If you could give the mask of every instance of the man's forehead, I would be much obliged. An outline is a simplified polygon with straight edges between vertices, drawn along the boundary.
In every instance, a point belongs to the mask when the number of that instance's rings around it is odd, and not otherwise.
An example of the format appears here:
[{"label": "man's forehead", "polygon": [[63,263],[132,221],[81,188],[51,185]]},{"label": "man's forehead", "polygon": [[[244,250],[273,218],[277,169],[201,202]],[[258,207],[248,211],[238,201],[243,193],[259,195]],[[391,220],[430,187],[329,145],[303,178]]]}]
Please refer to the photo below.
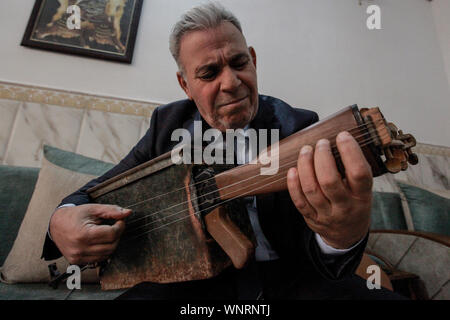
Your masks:
[{"label": "man's forehead", "polygon": [[197,59],[195,59],[195,68],[198,69],[204,66],[214,64],[220,64],[232,61],[240,58],[243,56],[248,56],[248,51],[246,48],[242,49],[232,48],[227,48],[222,51],[221,49],[212,49],[207,52],[203,55]]},{"label": "man's forehead", "polygon": [[239,54],[248,54],[248,50],[245,39],[240,31],[235,26],[228,22],[226,22],[214,29],[198,30],[185,34],[181,40],[180,47],[180,58],[184,60],[185,59],[195,63],[196,65],[214,63],[219,59],[223,57],[227,59],[230,59]]}]

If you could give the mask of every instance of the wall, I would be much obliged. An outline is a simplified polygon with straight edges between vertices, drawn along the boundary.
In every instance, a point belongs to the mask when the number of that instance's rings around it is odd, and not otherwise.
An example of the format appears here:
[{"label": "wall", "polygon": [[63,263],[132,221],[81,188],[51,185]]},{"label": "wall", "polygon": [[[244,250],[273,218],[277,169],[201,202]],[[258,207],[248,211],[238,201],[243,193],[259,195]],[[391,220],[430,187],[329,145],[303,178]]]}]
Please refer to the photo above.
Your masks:
[{"label": "wall", "polygon": [[6,165],[40,167],[43,156],[43,145],[48,145],[112,163],[118,163],[147,131],[151,114],[157,105],[152,103],[83,94],[73,92],[6,83],[0,81],[0,163]]},{"label": "wall", "polygon": [[[17,166],[40,167],[43,157],[43,145],[45,144],[108,162],[117,163],[126,156],[139,138],[143,136],[149,126],[149,118],[157,105],[133,100],[118,99],[72,92],[21,85],[8,84],[0,81],[0,164]],[[395,175],[387,174],[374,179],[373,191],[399,192],[395,179],[406,181],[436,190],[450,190],[450,147],[438,146],[420,143],[414,149],[419,158],[419,163]]]},{"label": "wall", "polygon": [[448,82],[450,88],[450,1],[446,0],[434,0],[432,3],[432,10],[438,38],[444,61],[445,65]]},{"label": "wall", "polygon": [[[232,10],[241,20],[248,43],[255,47],[258,57],[259,92],[279,97],[295,106],[313,108],[323,117],[342,107],[356,103],[361,106],[380,106],[387,118],[406,131],[411,132],[422,142],[449,146],[450,92],[448,78],[448,52],[441,43],[448,37],[448,29],[439,27],[438,18],[443,21],[444,14],[434,8],[434,4],[424,0],[362,0],[362,6],[355,0],[287,0],[281,1],[259,0],[227,0],[221,2]],[[19,46],[34,0],[2,0],[0,4],[0,35],[2,42],[0,49],[0,80],[155,102],[166,102],[185,97],[175,81],[176,66],[169,54],[167,40],[171,27],[182,12],[201,1],[183,0],[145,0],[132,66],[128,65],[43,51]],[[367,30],[365,23],[367,15],[365,11],[368,4],[378,4],[382,11],[382,30]]]}]

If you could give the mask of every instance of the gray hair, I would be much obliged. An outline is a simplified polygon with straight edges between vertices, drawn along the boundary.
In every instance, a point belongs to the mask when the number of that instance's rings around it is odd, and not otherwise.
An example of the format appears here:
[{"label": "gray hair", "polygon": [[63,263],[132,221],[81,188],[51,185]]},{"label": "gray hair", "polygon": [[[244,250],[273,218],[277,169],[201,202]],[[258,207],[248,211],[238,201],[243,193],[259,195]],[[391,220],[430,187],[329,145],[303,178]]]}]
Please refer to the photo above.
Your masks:
[{"label": "gray hair", "polygon": [[178,22],[174,26],[169,39],[169,49],[181,72],[183,68],[179,62],[179,55],[181,39],[185,34],[194,31],[199,30],[212,29],[218,27],[223,22],[230,22],[242,33],[241,25],[238,19],[232,13],[217,2],[211,2],[197,6],[191,9],[181,16]]}]

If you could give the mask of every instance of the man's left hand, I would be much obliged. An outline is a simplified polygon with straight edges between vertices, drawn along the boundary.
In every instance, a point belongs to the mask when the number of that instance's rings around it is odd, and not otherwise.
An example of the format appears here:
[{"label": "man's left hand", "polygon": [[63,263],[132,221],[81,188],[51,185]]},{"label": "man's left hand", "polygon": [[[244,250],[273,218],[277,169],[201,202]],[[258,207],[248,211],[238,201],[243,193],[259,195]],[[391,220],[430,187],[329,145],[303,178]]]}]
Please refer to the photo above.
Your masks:
[{"label": "man's left hand", "polygon": [[341,132],[336,139],[337,148],[345,169],[345,178],[341,177],[336,165],[329,140],[323,139],[318,141],[314,150],[312,146],[304,146],[300,152],[296,168],[292,168],[288,171],[287,178],[288,189],[292,200],[296,207],[300,211],[309,227],[315,232],[319,234],[326,243],[336,249],[347,249],[363,238],[368,233],[372,200],[372,185],[373,181],[371,168],[364,156],[360,147],[353,137],[347,132]]}]

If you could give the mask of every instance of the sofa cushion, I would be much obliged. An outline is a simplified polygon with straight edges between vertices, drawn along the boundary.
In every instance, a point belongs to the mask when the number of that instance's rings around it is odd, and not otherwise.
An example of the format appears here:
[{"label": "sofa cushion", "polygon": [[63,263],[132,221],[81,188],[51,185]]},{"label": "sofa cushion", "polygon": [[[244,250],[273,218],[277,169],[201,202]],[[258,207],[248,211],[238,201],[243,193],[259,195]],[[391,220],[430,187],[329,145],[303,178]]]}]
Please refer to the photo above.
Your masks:
[{"label": "sofa cushion", "polygon": [[[45,147],[42,165],[33,195],[13,246],[1,269],[1,280],[8,283],[21,282],[47,282],[49,278],[48,264],[56,262],[60,272],[65,271],[68,265],[64,258],[51,261],[45,261],[41,259],[42,249],[50,217],[62,198],[73,192],[96,176],[66,169],[55,164],[48,159],[75,169],[87,167],[86,163],[96,163],[97,173],[102,174],[114,165],[53,148]],[[82,281],[87,282],[98,281],[95,270],[82,272]]]},{"label": "sofa cushion", "polygon": [[44,145],[44,156],[47,160],[60,167],[73,171],[90,175],[99,176],[103,174],[107,171],[114,167],[114,164],[105,162],[78,154],[60,149],[55,147]]},{"label": "sofa cushion", "polygon": [[402,191],[405,195],[410,209],[415,231],[421,231],[428,232],[450,236],[450,191],[438,191],[409,183],[398,181],[398,184]]},{"label": "sofa cushion", "polygon": [[23,167],[0,165],[0,265],[2,265],[11,249],[30,200],[39,174],[39,168]]},{"label": "sofa cushion", "polygon": [[373,194],[373,198],[371,216],[371,230],[406,230],[407,228],[400,195],[396,193],[386,192],[378,192],[374,191]]}]

